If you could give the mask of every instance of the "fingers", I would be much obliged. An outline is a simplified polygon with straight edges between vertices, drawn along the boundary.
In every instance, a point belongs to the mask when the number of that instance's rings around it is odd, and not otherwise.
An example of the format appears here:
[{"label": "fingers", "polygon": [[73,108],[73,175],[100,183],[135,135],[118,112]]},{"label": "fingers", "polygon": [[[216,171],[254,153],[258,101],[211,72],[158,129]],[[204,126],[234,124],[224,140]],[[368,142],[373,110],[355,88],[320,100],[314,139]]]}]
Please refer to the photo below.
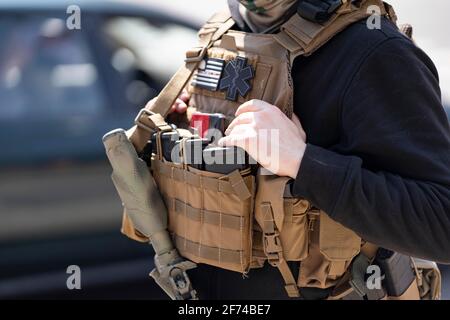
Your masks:
[{"label": "fingers", "polygon": [[300,128],[298,127],[301,127],[301,124],[299,119],[294,113],[292,116],[292,120],[296,126],[296,127]]},{"label": "fingers", "polygon": [[249,126],[245,124],[236,124],[231,130],[227,130],[226,136],[220,139],[218,143],[219,143],[219,146],[240,146],[240,142],[245,139],[248,138],[249,134]]},{"label": "fingers", "polygon": [[263,110],[271,105],[260,100],[253,99],[239,106],[235,113],[236,117],[230,124],[226,130],[225,133],[227,136],[218,141],[219,145],[226,146],[235,146],[240,147],[246,149],[246,142],[254,136],[255,129],[253,125],[258,112]]},{"label": "fingers", "polygon": [[253,127],[246,124],[242,124],[234,127],[232,131],[226,136],[222,138],[218,141],[218,145],[224,147],[228,146],[229,147],[234,146],[239,147],[243,149],[248,152],[251,152],[252,144],[257,135]]},{"label": "fingers", "polygon": [[222,137],[218,142],[218,146],[223,147],[228,147],[235,146],[236,140],[229,136],[225,136],[227,137]]},{"label": "fingers", "polygon": [[245,141],[245,138],[239,135],[231,134],[233,135],[226,136],[222,138],[218,141],[218,145],[221,147],[234,147],[232,146],[240,147],[242,146],[244,141]]},{"label": "fingers", "polygon": [[250,124],[254,123],[255,113],[262,110],[264,106],[263,103],[265,102],[258,100],[254,99],[246,102],[239,106],[235,113],[235,118],[230,124],[227,129],[225,133],[227,135],[237,126],[245,124]]},{"label": "fingers", "polygon": [[300,135],[305,142],[306,140],[306,134],[304,130],[298,117],[294,114],[293,113],[292,120],[297,128],[298,130]]},{"label": "fingers", "polygon": [[175,102],[173,107],[173,111],[180,113],[185,113],[188,107],[187,104],[190,98],[190,95],[186,89],[183,89],[182,93],[180,95]]},{"label": "fingers", "polygon": [[175,111],[179,113],[182,113],[186,112],[188,106],[187,105],[185,101],[180,98],[178,98],[172,107],[173,109],[173,111]]},{"label": "fingers", "polygon": [[244,113],[249,112],[256,112],[261,110],[264,102],[260,100],[253,99],[251,100],[246,102],[239,106],[237,110],[236,111],[235,116],[238,116]]},{"label": "fingers", "polygon": [[190,95],[186,89],[183,89],[183,90],[180,96],[179,95],[179,99],[180,99],[185,103],[187,103],[189,101],[190,97]]},{"label": "fingers", "polygon": [[254,122],[254,113],[252,112],[249,112],[241,114],[234,119],[230,124],[226,130],[225,133],[227,136],[236,126],[244,124],[250,124]]},{"label": "fingers", "polygon": [[[184,99],[178,98],[172,106],[170,111],[168,112],[170,113],[175,112],[182,113],[186,112],[188,106],[187,105],[187,101],[189,100],[182,100],[185,99],[189,99],[185,97],[182,98]],[[147,110],[151,110],[157,98],[155,97],[148,102],[145,107]]]}]

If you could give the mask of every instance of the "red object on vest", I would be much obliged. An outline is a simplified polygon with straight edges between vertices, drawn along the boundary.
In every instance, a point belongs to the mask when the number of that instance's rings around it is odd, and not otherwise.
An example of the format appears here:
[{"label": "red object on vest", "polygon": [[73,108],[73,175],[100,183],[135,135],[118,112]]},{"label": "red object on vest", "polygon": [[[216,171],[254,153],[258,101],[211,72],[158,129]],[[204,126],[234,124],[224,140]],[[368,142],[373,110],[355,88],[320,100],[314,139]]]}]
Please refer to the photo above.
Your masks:
[{"label": "red object on vest", "polygon": [[204,138],[206,134],[210,127],[210,115],[205,113],[194,113],[192,116],[190,123],[190,127],[194,129],[199,134],[200,138]]},{"label": "red object on vest", "polygon": [[[192,116],[190,123],[191,129],[201,137],[199,138],[210,138],[214,135],[218,136],[217,135],[217,131],[214,132],[214,130],[218,130],[221,136],[224,136],[225,117],[223,114],[217,113],[211,114],[207,113],[195,112]],[[211,129],[215,129],[209,133],[207,131]]]}]

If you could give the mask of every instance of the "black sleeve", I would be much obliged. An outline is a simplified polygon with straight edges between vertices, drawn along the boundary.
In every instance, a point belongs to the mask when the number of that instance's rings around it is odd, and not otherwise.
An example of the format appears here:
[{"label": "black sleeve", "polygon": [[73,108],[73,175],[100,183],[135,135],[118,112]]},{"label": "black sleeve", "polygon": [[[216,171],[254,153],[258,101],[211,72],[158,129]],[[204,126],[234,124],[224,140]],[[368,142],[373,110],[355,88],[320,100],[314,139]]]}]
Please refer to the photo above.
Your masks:
[{"label": "black sleeve", "polygon": [[334,150],[308,145],[297,177],[293,186],[293,193],[310,200],[313,204],[327,212],[332,218],[353,230],[366,240],[387,248],[417,257],[450,263],[450,128],[441,103],[437,72],[427,56],[406,39],[396,38],[386,40],[367,56],[357,69],[341,100],[340,119],[341,132],[339,153]]}]

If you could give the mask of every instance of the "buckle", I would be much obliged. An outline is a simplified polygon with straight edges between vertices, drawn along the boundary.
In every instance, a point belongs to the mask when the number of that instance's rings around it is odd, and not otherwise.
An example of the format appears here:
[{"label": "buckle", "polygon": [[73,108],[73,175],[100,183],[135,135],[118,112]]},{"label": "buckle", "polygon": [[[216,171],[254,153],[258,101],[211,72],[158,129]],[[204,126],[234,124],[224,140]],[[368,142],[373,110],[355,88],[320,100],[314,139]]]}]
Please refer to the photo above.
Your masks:
[{"label": "buckle", "polygon": [[303,18],[316,23],[323,23],[329,20],[334,12],[336,12],[341,5],[343,4],[343,0],[300,0],[297,9],[297,13]]},{"label": "buckle", "polygon": [[188,300],[186,299],[197,300],[197,295],[196,291],[192,287],[191,282],[185,270],[175,267],[169,272],[169,281],[175,294],[177,300]]},{"label": "buckle", "polygon": [[279,233],[277,232],[273,234],[264,234],[263,237],[263,243],[264,251],[268,259],[268,262],[273,266],[277,266],[281,259],[282,247],[280,242]]},{"label": "buckle", "polygon": [[151,271],[150,275],[156,282],[169,296],[172,300],[198,300],[196,291],[193,287],[188,275],[186,271],[196,268],[198,266],[191,261],[185,260],[179,256],[177,250],[173,250],[163,254],[162,256],[156,255],[154,256],[155,268]]},{"label": "buckle", "polygon": [[[205,55],[207,50],[207,46],[202,46],[204,47],[197,47],[187,52],[185,61],[186,63],[199,62],[203,59]],[[200,49],[198,50],[193,50],[195,49]],[[192,56],[190,55],[192,52]],[[196,53],[193,52],[195,51]]]},{"label": "buckle", "polygon": [[153,132],[156,130],[148,126],[141,122],[141,119],[140,119],[144,114],[148,116],[151,116],[155,114],[154,112],[147,110],[144,108],[142,108],[137,115],[134,121],[135,124],[139,127],[149,132]]}]

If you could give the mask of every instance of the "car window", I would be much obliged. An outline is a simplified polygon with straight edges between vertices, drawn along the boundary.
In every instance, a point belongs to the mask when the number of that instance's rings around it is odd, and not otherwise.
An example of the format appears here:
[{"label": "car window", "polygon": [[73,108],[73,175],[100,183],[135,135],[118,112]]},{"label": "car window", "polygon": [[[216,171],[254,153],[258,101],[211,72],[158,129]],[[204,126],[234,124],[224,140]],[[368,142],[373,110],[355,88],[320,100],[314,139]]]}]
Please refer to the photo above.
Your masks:
[{"label": "car window", "polygon": [[51,17],[26,16],[1,17],[0,22],[0,35],[2,42],[0,49],[0,120],[19,119],[24,116],[36,118],[58,118],[70,116],[92,116],[100,114],[105,106],[105,96],[99,80],[98,72],[89,49],[88,41],[84,33],[67,30],[64,20]]}]

